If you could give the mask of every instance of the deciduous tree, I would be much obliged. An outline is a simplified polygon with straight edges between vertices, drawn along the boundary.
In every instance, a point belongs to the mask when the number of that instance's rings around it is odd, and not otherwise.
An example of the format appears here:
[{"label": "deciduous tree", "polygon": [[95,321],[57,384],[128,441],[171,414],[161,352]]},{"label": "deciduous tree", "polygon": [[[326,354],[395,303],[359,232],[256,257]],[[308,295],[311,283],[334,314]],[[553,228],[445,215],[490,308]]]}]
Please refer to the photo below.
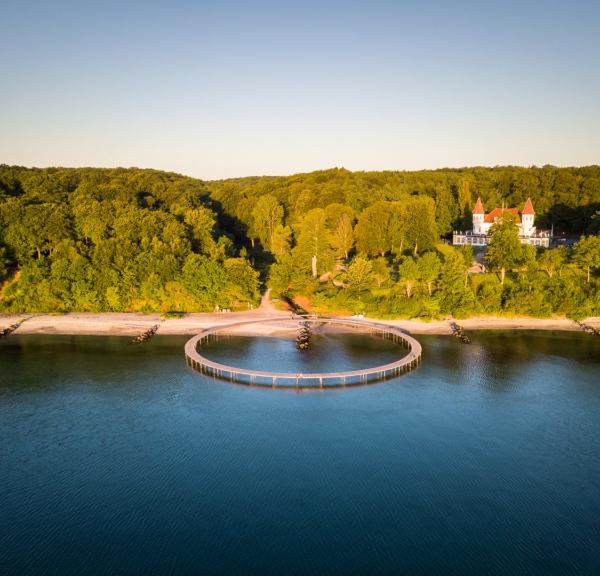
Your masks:
[{"label": "deciduous tree", "polygon": [[271,250],[273,236],[278,225],[282,224],[284,213],[283,207],[279,203],[276,197],[270,194],[265,194],[258,199],[252,213],[253,225],[252,229],[253,233],[261,242],[264,248]]},{"label": "deciduous tree", "polygon": [[432,296],[434,283],[440,275],[441,263],[435,252],[427,252],[418,259],[417,263],[420,280],[425,283],[430,297]]},{"label": "deciduous tree", "polygon": [[332,241],[336,252],[336,256],[341,257],[347,260],[350,252],[354,244],[354,234],[351,217],[347,213],[342,213],[336,222],[332,232]]},{"label": "deciduous tree", "polygon": [[358,295],[359,299],[361,294],[372,286],[374,278],[372,263],[365,258],[358,256],[351,263],[346,274],[346,280],[348,287]]},{"label": "deciduous tree", "polygon": [[398,269],[399,278],[404,286],[407,298],[411,298],[414,287],[418,280],[420,275],[419,267],[411,256],[404,258]]},{"label": "deciduous tree", "polygon": [[486,260],[491,267],[500,270],[501,285],[504,284],[506,269],[511,268],[517,265],[521,262],[523,255],[516,219],[512,213],[506,211],[490,229],[491,236],[486,255]]},{"label": "deciduous tree", "polygon": [[326,225],[326,215],[324,210],[319,208],[315,208],[306,213],[299,226],[297,237],[297,244],[294,250],[295,255],[301,264],[311,270],[312,276],[316,277],[324,272],[331,267],[333,259],[333,252],[331,244],[331,237]]},{"label": "deciduous tree", "polygon": [[292,229],[288,226],[283,226],[282,224],[278,224],[275,229],[271,241],[271,245],[270,252],[279,260],[285,255],[289,254],[292,234]]},{"label": "deciduous tree", "polygon": [[591,235],[589,236],[583,236],[575,246],[573,252],[573,259],[575,263],[586,271],[587,283],[590,284],[591,273],[591,269],[594,268],[600,267],[600,236]]},{"label": "deciduous tree", "polygon": [[390,203],[383,201],[379,201],[366,208],[360,215],[355,229],[356,241],[358,251],[371,256],[384,255],[390,250],[390,240],[388,230],[391,216]]},{"label": "deciduous tree", "polygon": [[560,274],[560,270],[565,263],[566,259],[566,249],[562,246],[557,248],[544,250],[538,259],[539,268],[545,272],[551,279],[556,272]]}]

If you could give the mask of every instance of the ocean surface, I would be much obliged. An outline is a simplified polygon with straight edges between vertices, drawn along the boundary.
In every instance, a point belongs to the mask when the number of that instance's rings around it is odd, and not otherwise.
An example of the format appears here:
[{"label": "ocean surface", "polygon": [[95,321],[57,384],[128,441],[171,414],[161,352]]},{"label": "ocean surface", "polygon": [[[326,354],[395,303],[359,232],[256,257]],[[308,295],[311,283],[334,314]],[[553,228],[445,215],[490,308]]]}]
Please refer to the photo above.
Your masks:
[{"label": "ocean surface", "polygon": [[[449,336],[417,336],[424,348],[422,366],[403,377],[364,387],[302,393],[253,388],[205,378],[187,368],[183,353],[184,337],[157,337],[143,345],[130,345],[126,338],[13,335],[0,341],[0,573],[4,576],[99,574],[389,575],[596,575],[600,574],[600,339],[581,333],[473,333],[470,347]],[[247,367],[304,372],[356,368],[389,361],[398,352],[390,342],[361,335],[320,335],[307,355],[296,351],[291,340],[229,337],[206,352],[213,358]]]}]

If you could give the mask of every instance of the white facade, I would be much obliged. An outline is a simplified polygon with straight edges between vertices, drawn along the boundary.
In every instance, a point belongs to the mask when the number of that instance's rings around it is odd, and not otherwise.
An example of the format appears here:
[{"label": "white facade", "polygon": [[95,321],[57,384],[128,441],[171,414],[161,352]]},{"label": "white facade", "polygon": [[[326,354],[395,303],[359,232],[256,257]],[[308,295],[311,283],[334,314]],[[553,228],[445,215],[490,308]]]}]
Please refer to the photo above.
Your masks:
[{"label": "white facade", "polygon": [[[471,245],[477,247],[483,247],[487,245],[491,237],[489,234],[476,234],[472,231],[455,231],[453,234],[453,245],[459,246],[462,245]],[[536,246],[548,248],[550,245],[551,235],[546,231],[541,231],[532,235],[519,237],[522,244],[530,244]]]},{"label": "white facade", "polygon": [[521,216],[520,235],[527,237],[531,236],[535,236],[536,232],[536,228],[534,225],[534,214],[522,214]]},{"label": "white facade", "polygon": [[487,234],[491,225],[484,223],[484,216],[483,212],[478,214],[473,214],[473,234]]},{"label": "white facade", "polygon": [[[526,237],[531,236],[536,234],[536,228],[534,224],[534,215],[522,215],[521,221],[518,225],[519,229],[519,235]],[[484,222],[484,214],[473,214],[473,228],[472,230],[473,234],[478,234],[489,235],[490,229],[495,222]]]},{"label": "white facade", "polygon": [[489,243],[490,235],[490,230],[493,225],[504,213],[509,212],[515,215],[518,220],[519,236],[522,243],[536,246],[549,247],[551,234],[547,231],[537,231],[534,222],[535,218],[535,214],[531,200],[528,199],[522,211],[515,208],[496,208],[489,213],[485,213],[481,199],[478,199],[473,211],[472,222],[473,220],[473,228],[469,231],[459,232],[455,231],[453,234],[453,245],[462,245],[485,246]]}]

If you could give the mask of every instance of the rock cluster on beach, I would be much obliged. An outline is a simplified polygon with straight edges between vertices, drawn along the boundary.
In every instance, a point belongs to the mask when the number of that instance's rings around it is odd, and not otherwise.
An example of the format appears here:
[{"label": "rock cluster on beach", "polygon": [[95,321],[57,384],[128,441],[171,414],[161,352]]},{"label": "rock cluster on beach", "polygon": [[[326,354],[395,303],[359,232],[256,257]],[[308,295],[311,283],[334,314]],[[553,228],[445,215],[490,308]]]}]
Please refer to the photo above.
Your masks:
[{"label": "rock cluster on beach", "polygon": [[600,330],[597,329],[593,327],[578,320],[575,321],[584,332],[598,336],[600,336]]},{"label": "rock cluster on beach", "polygon": [[24,318],[2,330],[0,330],[0,338],[4,337],[8,337],[11,333],[18,329],[28,318]]},{"label": "rock cluster on beach", "polygon": [[157,324],[152,326],[152,327],[141,334],[132,339],[131,343],[141,343],[147,341],[155,335],[157,331],[161,324]]},{"label": "rock cluster on beach", "polygon": [[296,340],[296,347],[300,350],[305,350],[310,347],[311,333],[310,323],[307,321],[301,321],[298,326],[298,334]]},{"label": "rock cluster on beach", "polygon": [[464,329],[454,321],[450,321],[450,326],[453,336],[459,339],[466,344],[470,344],[470,340],[466,334],[464,333]]}]

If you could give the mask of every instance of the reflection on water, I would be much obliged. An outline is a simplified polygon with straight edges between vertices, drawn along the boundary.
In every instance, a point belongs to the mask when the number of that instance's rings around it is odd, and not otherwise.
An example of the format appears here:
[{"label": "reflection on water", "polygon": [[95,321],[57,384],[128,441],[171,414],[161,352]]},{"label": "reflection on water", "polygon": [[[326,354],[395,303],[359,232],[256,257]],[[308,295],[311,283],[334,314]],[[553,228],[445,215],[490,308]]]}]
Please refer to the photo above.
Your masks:
[{"label": "reflection on water", "polygon": [[[142,346],[130,346],[125,338],[14,335],[0,343],[0,573],[5,574],[508,574],[600,574],[597,521],[600,510],[600,342],[589,335],[553,333],[472,333],[473,345],[467,346],[450,337],[422,336],[423,365],[406,376],[374,386],[312,394],[281,394],[206,379],[186,367],[183,352],[184,337],[158,337]],[[211,357],[249,367],[306,371],[350,369],[383,362],[398,349],[391,342],[354,335],[323,335],[309,355],[299,355],[289,340],[229,338],[211,352]]]},{"label": "reflection on water", "polygon": [[268,337],[258,338],[238,336],[219,336],[218,340],[202,346],[202,354],[208,358],[224,364],[242,367],[247,369],[297,373],[346,371],[362,369],[393,362],[405,356],[408,351],[399,344],[376,336],[352,333],[326,333],[313,335],[310,348],[302,351],[296,349],[294,338],[274,338]]}]

